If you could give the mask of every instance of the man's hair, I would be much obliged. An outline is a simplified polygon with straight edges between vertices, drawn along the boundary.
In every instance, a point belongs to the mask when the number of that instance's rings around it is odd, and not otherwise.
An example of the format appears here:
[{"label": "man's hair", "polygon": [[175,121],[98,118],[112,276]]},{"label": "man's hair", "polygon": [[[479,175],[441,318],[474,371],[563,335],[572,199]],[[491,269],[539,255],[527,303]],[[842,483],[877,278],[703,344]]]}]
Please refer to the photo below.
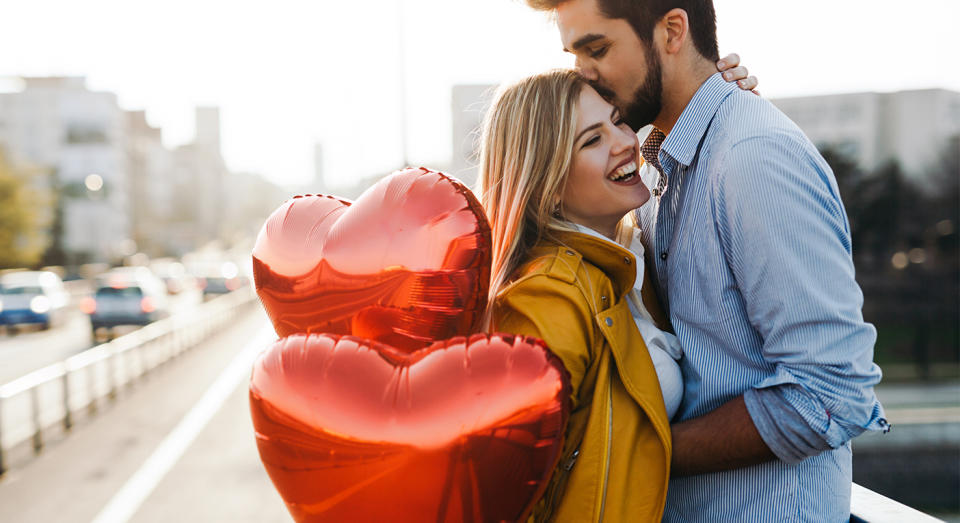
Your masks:
[{"label": "man's hair", "polygon": [[[696,49],[702,56],[713,61],[719,60],[719,56],[716,32],[716,15],[712,0],[596,0],[601,13],[609,19],[624,19],[631,25],[638,37],[644,42],[649,44],[652,40],[654,26],[670,9],[679,8],[685,10],[688,15],[691,35]],[[552,11],[568,0],[525,0],[532,9],[543,11]]]}]

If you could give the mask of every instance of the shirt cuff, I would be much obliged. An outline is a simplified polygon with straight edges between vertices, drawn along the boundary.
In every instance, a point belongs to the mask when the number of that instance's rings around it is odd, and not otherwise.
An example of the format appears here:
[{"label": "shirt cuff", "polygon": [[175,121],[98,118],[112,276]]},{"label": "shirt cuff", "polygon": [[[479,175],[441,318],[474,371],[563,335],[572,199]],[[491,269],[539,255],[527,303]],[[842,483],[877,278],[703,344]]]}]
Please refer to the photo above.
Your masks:
[{"label": "shirt cuff", "polygon": [[790,464],[796,464],[809,457],[817,455],[824,451],[833,448],[827,440],[807,423],[797,410],[786,401],[775,387],[760,389],[748,389],[744,395],[745,404],[753,422],[765,443],[780,460]]}]

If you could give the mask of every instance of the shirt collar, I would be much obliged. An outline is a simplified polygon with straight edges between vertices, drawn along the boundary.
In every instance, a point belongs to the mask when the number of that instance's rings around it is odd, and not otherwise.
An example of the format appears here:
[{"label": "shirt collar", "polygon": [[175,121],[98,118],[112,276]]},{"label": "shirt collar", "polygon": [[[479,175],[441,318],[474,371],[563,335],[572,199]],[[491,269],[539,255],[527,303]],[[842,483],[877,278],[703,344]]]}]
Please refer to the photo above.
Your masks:
[{"label": "shirt collar", "polygon": [[714,73],[699,88],[662,144],[661,150],[682,165],[689,167],[696,153],[700,142],[710,122],[722,103],[730,94],[738,89],[738,84],[724,81],[720,73]]},{"label": "shirt collar", "polygon": [[[630,245],[626,246],[621,245],[591,228],[571,222],[573,226],[578,232],[599,238],[605,241],[626,249],[634,255],[637,274],[633,287],[639,291],[642,286],[645,266],[644,261],[644,247],[640,237],[640,230],[631,227]],[[630,227],[624,223],[623,227]]]}]

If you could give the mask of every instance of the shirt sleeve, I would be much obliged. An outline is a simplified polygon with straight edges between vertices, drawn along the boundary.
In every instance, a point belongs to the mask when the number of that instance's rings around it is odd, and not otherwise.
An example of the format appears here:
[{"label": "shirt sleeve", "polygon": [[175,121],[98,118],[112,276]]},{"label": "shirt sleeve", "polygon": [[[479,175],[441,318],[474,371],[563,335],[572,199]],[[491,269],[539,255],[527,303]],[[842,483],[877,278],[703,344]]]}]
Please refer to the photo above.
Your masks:
[{"label": "shirt sleeve", "polygon": [[855,279],[848,222],[831,169],[808,141],[786,130],[781,135],[756,137],[734,144],[723,158],[712,187],[719,234],[727,261],[743,297],[750,322],[762,338],[763,359],[774,368],[774,374],[753,387],[745,396],[747,408],[764,441],[781,460],[794,463],[830,448],[837,448],[866,430],[887,430],[887,424],[873,390],[882,373],[872,360],[877,331],[862,319],[863,295]]}]

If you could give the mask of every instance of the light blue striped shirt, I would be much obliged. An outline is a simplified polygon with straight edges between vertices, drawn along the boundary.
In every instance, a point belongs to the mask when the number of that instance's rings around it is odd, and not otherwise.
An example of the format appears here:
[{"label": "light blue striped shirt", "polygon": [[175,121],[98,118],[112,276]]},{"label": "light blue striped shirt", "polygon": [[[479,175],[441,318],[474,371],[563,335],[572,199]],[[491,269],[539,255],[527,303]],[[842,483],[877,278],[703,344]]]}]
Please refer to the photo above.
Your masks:
[{"label": "light blue striped shirt", "polygon": [[736,470],[671,480],[664,521],[849,521],[852,470],[850,440],[865,430],[882,430],[888,427],[873,390],[882,374],[872,360],[876,331],[862,319],[863,296],[854,276],[848,220],[831,169],[803,133],[769,102],[722,80],[719,73],[710,77],[699,89],[664,142],[658,155],[669,183],[654,213],[637,213],[660,294],[686,354],[681,363],[686,387],[676,422],[700,416],[743,394],[750,414],[764,441],[780,459]]}]

